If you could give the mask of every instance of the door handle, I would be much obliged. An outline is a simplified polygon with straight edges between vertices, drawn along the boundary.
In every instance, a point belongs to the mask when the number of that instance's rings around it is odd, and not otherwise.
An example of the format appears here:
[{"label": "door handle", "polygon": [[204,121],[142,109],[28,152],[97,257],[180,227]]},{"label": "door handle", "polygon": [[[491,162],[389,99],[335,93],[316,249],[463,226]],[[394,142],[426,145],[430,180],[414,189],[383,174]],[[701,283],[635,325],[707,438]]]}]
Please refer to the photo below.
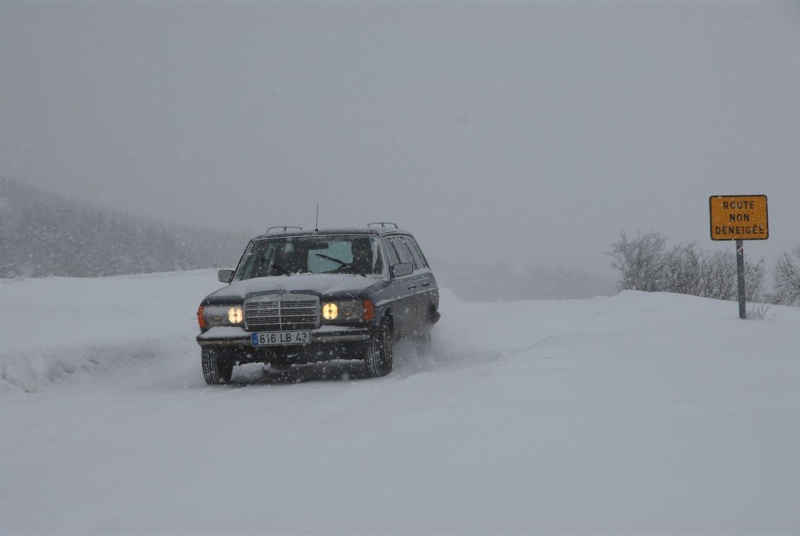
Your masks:
[{"label": "door handle", "polygon": [[416,285],[411,285],[413,286],[409,286],[408,289],[409,290],[414,290],[416,287]]},{"label": "door handle", "polygon": [[421,285],[424,287],[428,287],[430,284],[429,282],[427,282]]}]

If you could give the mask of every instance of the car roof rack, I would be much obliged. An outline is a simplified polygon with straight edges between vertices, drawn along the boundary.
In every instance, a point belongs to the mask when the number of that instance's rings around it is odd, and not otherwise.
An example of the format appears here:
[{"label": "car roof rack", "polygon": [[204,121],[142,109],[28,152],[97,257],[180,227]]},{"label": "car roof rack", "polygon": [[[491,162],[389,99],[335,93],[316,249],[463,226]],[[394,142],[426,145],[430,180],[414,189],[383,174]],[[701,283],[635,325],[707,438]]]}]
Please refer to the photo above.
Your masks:
[{"label": "car roof rack", "polygon": [[367,225],[370,227],[375,227],[379,226],[382,228],[387,228],[392,225],[394,229],[399,229],[399,227],[396,223],[390,222],[374,222]]},{"label": "car roof rack", "polygon": [[266,232],[268,233],[275,232],[274,230],[280,230],[281,232],[285,232],[291,229],[292,230],[302,230],[302,227],[292,226],[273,226],[268,228]]}]

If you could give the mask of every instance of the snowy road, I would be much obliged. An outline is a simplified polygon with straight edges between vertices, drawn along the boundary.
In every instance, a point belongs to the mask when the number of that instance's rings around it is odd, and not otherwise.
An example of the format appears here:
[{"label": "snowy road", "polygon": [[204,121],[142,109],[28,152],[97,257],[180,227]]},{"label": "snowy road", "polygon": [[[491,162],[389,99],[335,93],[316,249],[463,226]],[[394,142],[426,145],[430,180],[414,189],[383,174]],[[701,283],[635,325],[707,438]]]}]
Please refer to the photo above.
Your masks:
[{"label": "snowy road", "polygon": [[626,292],[613,298],[485,304],[460,302],[443,291],[442,320],[434,332],[434,352],[426,357],[400,346],[392,375],[374,380],[359,379],[360,367],[352,363],[304,367],[279,376],[254,365],[235,373],[236,385],[209,388],[202,382],[193,313],[202,295],[219,286],[212,271],[86,280],[55,279],[1,283],[0,354],[2,365],[0,439],[0,533],[164,534],[247,533],[788,533],[800,531],[800,310],[772,306],[764,321],[739,321],[735,304],[675,295]]}]

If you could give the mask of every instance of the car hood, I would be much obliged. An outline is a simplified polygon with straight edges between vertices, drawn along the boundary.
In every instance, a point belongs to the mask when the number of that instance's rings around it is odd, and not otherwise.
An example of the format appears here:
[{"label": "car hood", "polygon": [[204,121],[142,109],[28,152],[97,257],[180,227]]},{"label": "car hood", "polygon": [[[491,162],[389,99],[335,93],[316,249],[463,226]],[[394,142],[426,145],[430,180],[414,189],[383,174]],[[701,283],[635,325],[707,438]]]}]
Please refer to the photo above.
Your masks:
[{"label": "car hood", "polygon": [[358,297],[363,291],[372,286],[384,284],[384,280],[357,275],[343,274],[296,274],[289,276],[278,276],[258,278],[235,282],[207,296],[203,301],[204,305],[219,303],[240,303],[248,298],[259,295],[281,293],[292,293],[309,294],[337,299]]}]

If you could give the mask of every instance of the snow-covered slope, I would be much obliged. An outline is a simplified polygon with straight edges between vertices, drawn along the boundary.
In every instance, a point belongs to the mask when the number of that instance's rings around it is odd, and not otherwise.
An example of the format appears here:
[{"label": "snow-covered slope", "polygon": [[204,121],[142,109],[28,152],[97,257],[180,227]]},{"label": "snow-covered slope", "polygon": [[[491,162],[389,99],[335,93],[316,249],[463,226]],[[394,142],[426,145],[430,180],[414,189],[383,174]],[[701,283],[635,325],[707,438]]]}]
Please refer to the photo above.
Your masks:
[{"label": "snow-covered slope", "polygon": [[400,346],[392,375],[374,380],[360,379],[361,367],[355,362],[303,367],[281,376],[254,365],[235,372],[236,385],[205,387],[200,369],[194,312],[201,297],[220,285],[211,271],[84,280],[58,278],[0,283],[0,313],[0,533],[16,533],[227,533],[793,533],[800,529],[800,309],[771,307],[765,320],[739,321],[736,304],[676,295],[626,292],[614,297],[574,301],[464,303],[445,291],[431,356]]}]

